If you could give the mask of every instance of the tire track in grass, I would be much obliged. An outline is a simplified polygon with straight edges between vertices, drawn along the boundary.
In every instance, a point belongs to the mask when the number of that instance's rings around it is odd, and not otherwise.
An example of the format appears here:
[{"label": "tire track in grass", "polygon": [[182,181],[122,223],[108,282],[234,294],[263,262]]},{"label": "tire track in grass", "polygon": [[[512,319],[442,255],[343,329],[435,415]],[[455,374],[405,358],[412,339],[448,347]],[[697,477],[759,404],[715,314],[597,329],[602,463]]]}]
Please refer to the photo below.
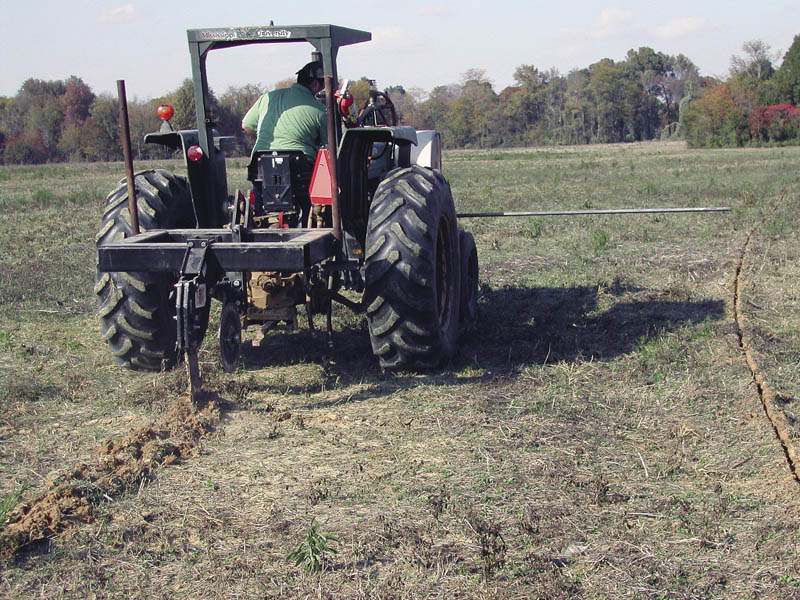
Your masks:
[{"label": "tire track in grass", "polygon": [[796,482],[800,484],[800,457],[791,439],[791,427],[785,414],[778,406],[777,395],[764,374],[760,369],[756,360],[756,352],[751,342],[745,334],[745,316],[742,305],[742,291],[744,280],[743,272],[748,251],[751,241],[758,229],[757,225],[748,234],[742,247],[735,272],[733,296],[734,319],[739,346],[743,353],[764,411],[766,416],[770,422],[777,438],[782,447],[788,466]]},{"label": "tire track in grass", "polygon": [[174,401],[158,424],[137,429],[124,437],[106,440],[98,450],[98,457],[55,479],[46,491],[17,505],[11,513],[5,526],[0,529],[0,559],[7,559],[26,547],[56,536],[76,525],[94,522],[96,506],[119,496],[145,480],[158,469],[193,455],[201,440],[216,429],[230,403],[213,393],[208,392],[199,404],[195,405],[187,395],[180,396]]}]

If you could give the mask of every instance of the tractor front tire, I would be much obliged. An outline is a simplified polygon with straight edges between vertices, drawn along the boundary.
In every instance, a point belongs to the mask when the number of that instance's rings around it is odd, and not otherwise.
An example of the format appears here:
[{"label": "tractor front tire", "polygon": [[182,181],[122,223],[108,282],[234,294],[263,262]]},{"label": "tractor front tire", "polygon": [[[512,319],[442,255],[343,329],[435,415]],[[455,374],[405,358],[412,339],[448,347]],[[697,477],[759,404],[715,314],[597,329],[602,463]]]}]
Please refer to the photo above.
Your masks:
[{"label": "tractor front tire", "polygon": [[[173,366],[176,358],[176,332],[174,296],[175,273],[141,272],[96,272],[95,289],[102,334],[118,364],[132,369],[159,370]],[[196,225],[187,180],[163,170],[148,170],[136,174],[134,181],[139,223],[141,232],[157,229],[192,227]],[[132,235],[127,185],[125,180],[106,198],[105,209],[96,239],[98,244],[121,240]]]},{"label": "tractor front tire", "polygon": [[449,185],[440,172],[413,165],[392,171],[378,186],[371,205],[366,237],[365,276],[365,303],[372,348],[382,368],[435,368],[451,358],[455,352],[459,321],[460,281],[459,239],[454,206]]}]

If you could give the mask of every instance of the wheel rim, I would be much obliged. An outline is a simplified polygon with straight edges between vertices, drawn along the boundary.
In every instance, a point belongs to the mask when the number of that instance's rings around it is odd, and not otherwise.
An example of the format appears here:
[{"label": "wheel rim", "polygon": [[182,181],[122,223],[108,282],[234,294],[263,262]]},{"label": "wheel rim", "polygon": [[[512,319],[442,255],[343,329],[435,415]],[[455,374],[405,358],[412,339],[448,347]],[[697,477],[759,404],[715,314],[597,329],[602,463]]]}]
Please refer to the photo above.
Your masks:
[{"label": "wheel rim", "polygon": [[437,238],[435,276],[436,288],[435,290],[440,324],[444,328],[450,317],[453,292],[451,283],[452,277],[451,269],[456,268],[453,264],[452,248],[450,246],[450,225],[446,218],[441,218],[439,224]]},{"label": "wheel rim", "polygon": [[478,273],[477,251],[473,248],[470,254],[468,263],[466,277],[467,275],[468,296],[468,300],[471,306],[477,302],[477,294],[479,271]]},{"label": "wheel rim", "polygon": [[226,303],[221,314],[219,335],[220,355],[221,363],[225,371],[230,373],[235,371],[240,354],[241,344],[241,320],[237,311],[233,305]]}]

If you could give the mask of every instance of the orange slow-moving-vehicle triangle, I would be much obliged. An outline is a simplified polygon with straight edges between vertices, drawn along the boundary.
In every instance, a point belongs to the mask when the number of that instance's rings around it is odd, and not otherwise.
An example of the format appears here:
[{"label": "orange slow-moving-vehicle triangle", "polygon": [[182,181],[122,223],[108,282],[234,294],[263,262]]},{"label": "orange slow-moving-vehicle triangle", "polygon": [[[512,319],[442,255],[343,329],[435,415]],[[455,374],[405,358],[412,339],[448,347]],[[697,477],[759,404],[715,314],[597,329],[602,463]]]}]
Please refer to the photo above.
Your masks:
[{"label": "orange slow-moving-vehicle triangle", "polygon": [[332,201],[332,185],[330,167],[330,162],[328,150],[323,148],[318,150],[309,190],[310,199],[313,204],[326,205],[331,205]]}]

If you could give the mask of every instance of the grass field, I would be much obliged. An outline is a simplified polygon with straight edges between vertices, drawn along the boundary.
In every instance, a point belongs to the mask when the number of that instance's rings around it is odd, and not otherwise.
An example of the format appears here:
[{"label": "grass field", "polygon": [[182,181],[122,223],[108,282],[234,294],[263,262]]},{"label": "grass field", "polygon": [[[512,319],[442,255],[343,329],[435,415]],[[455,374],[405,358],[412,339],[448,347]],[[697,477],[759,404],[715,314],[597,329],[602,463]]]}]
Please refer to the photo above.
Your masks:
[{"label": "grass field", "polygon": [[[795,446],[800,444],[800,247],[800,149],[689,150],[678,142],[586,147],[448,152],[443,165],[460,211],[729,205],[730,214],[464,219],[460,225],[475,235],[480,261],[480,322],[450,365],[437,372],[383,374],[372,356],[365,321],[341,308],[335,314],[336,356],[307,330],[270,334],[259,349],[245,342],[243,368],[229,376],[218,367],[216,337],[209,334],[200,355],[206,387],[219,395],[202,414],[185,405],[185,372],[137,374],[115,366],[99,331],[93,300],[94,240],[104,198],[125,172],[120,163],[0,168],[0,598],[403,598],[606,598],[800,598],[800,499]],[[34,527],[19,529],[37,500],[54,498],[70,489],[69,503],[46,505]],[[244,187],[244,160],[230,163],[229,185]],[[181,173],[178,163],[157,163]]]}]

